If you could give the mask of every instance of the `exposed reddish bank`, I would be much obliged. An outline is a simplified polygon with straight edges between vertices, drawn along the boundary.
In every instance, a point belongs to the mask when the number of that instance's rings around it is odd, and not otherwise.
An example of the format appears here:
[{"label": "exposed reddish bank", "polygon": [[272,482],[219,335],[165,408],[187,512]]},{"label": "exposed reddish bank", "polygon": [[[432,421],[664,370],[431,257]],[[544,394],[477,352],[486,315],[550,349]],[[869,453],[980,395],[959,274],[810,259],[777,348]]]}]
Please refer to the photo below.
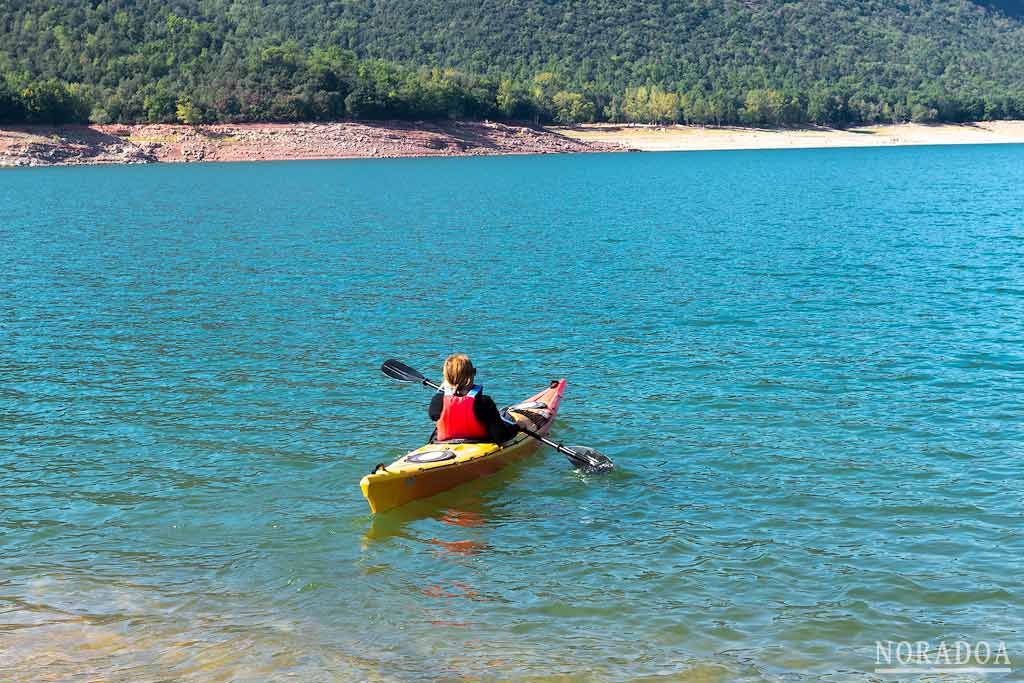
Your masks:
[{"label": "exposed reddish bank", "polygon": [[577,140],[547,129],[487,122],[409,123],[374,123],[215,124],[196,127],[170,124],[9,127],[0,129],[0,166],[35,166],[84,164],[366,158],[565,153],[625,150],[624,146],[608,142]]}]

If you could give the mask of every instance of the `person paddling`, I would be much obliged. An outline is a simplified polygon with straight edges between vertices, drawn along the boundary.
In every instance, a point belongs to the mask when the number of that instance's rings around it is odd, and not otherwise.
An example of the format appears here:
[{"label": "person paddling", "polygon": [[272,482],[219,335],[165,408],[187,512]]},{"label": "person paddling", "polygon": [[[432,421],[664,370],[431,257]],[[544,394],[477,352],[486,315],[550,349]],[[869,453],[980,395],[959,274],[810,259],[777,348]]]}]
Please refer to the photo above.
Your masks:
[{"label": "person paddling", "polygon": [[519,433],[518,427],[503,420],[494,401],[484,393],[481,386],[474,384],[476,370],[467,354],[451,354],[446,360],[443,367],[444,381],[440,390],[433,397],[428,409],[429,416],[436,424],[435,442],[463,441],[503,443]]}]

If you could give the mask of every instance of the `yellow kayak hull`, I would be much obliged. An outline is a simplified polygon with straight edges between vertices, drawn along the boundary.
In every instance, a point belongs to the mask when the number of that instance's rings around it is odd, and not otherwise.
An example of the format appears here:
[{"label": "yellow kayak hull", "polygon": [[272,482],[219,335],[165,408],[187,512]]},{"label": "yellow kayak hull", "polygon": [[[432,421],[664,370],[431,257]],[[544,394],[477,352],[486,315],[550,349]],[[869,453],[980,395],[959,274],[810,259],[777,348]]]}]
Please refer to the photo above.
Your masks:
[{"label": "yellow kayak hull", "polygon": [[[504,444],[484,443],[431,443],[412,451],[389,465],[363,477],[360,483],[361,490],[373,513],[385,511],[415,500],[426,498],[479,478],[491,475],[508,465],[532,454],[538,449],[539,442],[523,433]],[[566,381],[561,380],[517,406],[525,406],[521,414],[514,405],[507,409],[521,418],[526,417],[540,433],[546,434],[557,412]]]}]

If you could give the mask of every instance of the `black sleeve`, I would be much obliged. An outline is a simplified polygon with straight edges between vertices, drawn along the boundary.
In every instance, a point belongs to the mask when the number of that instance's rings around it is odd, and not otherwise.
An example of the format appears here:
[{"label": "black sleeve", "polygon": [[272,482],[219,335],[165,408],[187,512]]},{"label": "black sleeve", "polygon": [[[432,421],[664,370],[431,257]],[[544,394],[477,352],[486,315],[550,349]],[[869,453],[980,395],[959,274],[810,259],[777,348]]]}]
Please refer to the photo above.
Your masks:
[{"label": "black sleeve", "polygon": [[444,394],[440,392],[436,392],[432,398],[428,408],[428,414],[431,420],[436,422],[440,418],[443,408],[443,400]]},{"label": "black sleeve", "polygon": [[511,425],[502,420],[494,401],[487,395],[479,394],[474,403],[474,413],[478,420],[487,427],[489,439],[495,443],[503,443],[516,435],[519,430],[515,425]]}]

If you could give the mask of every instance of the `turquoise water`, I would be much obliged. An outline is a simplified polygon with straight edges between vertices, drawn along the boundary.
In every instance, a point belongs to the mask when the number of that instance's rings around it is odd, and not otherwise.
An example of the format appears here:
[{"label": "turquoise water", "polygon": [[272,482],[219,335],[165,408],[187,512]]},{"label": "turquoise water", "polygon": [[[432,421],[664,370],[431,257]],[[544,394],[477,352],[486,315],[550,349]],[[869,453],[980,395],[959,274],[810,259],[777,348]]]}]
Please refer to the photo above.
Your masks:
[{"label": "turquoise water", "polygon": [[[1003,640],[1024,669],[1024,539],[1024,146],[996,146],[47,169],[0,173],[0,679],[99,681],[601,680],[700,681],[863,680],[876,666],[876,640]],[[384,358],[399,357],[435,377],[446,353],[468,351],[498,403],[518,400],[563,375],[570,383],[554,435],[598,448],[619,464],[609,477],[582,476],[549,450],[496,476],[374,519],[357,487],[362,474],[420,444],[429,433],[426,391],[386,380],[376,369]]]}]

